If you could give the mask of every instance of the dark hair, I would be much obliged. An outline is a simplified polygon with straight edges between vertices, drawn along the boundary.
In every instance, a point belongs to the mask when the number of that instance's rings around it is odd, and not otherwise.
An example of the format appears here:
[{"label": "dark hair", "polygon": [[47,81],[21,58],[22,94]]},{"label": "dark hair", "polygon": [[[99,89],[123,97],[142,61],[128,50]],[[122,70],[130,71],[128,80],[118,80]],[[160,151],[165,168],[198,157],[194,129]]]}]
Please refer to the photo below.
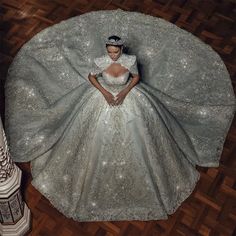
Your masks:
[{"label": "dark hair", "polygon": [[[119,36],[113,35],[111,36],[110,37],[109,35],[108,40],[113,39],[116,41],[120,40],[121,38]],[[107,43],[106,42],[106,47],[111,46],[109,45],[121,48],[123,45],[114,45]]]}]

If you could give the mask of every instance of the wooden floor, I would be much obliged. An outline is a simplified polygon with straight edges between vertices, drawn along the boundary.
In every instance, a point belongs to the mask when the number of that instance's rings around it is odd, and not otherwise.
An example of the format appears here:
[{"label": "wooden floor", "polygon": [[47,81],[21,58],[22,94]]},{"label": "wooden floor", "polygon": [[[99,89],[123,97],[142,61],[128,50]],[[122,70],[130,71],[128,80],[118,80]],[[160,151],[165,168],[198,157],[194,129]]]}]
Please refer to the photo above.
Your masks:
[{"label": "wooden floor", "polygon": [[[4,118],[4,92],[3,87],[9,65],[21,46],[38,32],[47,27],[70,17],[94,10],[120,8],[126,10],[137,11],[163,18],[194,34],[213,47],[220,55],[224,61],[231,76],[233,86],[235,91],[236,77],[236,50],[235,46],[236,40],[235,30],[236,14],[236,7],[235,0],[145,0],[141,1],[129,0],[104,0],[100,1],[90,0],[2,0],[0,15],[1,15],[0,32],[1,37],[0,50],[0,113]],[[131,221],[105,222],[92,222],[80,223],[66,218],[60,213],[30,184],[31,178],[29,163],[16,163],[23,170],[22,187],[23,196],[32,212],[32,231],[27,235],[44,236],[138,236],[163,236],[167,235],[176,236],[225,236],[236,235],[236,124],[234,120],[226,140],[219,168],[205,168],[197,167],[201,174],[201,178],[192,194],[168,220],[143,222]]]}]

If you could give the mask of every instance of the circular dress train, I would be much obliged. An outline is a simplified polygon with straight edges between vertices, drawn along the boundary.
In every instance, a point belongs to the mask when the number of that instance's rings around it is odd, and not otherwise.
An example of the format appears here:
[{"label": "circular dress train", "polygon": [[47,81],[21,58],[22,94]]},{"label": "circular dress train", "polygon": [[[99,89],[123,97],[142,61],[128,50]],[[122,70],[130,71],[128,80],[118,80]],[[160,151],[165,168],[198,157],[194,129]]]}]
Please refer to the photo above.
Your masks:
[{"label": "circular dress train", "polygon": [[[43,30],[26,43],[17,54],[9,69],[5,87],[6,100],[5,129],[12,158],[16,162],[31,161],[32,183],[56,208],[66,216],[78,221],[139,220],[150,220],[167,219],[193,191],[200,176],[195,166],[218,167],[225,139],[235,113],[235,97],[228,72],[222,60],[214,50],[193,35],[162,19],[135,12],[130,12],[119,9],[95,11],[68,19]],[[88,79],[88,74],[95,69],[94,59],[106,54],[105,41],[107,37],[114,34],[120,36],[125,40],[126,51],[122,55],[128,58],[137,58],[130,64],[124,64],[131,72],[137,70],[141,79],[129,92],[120,106],[109,106],[101,92],[92,85]],[[104,87],[115,95],[125,87],[133,78],[128,71],[119,77],[114,77],[102,70],[98,79]]]}]

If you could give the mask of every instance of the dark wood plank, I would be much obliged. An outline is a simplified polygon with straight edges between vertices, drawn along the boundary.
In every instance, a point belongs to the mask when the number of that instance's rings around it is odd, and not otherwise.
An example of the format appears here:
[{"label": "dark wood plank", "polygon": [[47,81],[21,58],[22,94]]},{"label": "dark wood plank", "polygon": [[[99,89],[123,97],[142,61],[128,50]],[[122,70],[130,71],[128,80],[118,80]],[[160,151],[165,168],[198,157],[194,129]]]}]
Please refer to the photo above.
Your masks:
[{"label": "dark wood plank", "polygon": [[[8,68],[14,57],[23,44],[43,29],[64,19],[91,11],[103,9],[115,9],[120,8],[126,10],[137,11],[151,15],[161,17],[192,33],[214,48],[224,61],[231,77],[234,90],[236,82],[235,44],[236,40],[235,31],[236,5],[234,0],[213,0],[209,1],[189,0],[144,0],[140,1],[130,0],[97,1],[79,0],[2,0],[0,15],[1,16],[0,31],[1,40],[0,45],[0,113],[4,119],[4,92],[3,88]],[[201,236],[225,236],[236,235],[236,162],[235,158],[236,152],[236,125],[234,120],[224,146],[219,168],[209,168],[197,167],[201,174],[201,178],[194,192],[168,220],[162,221],[137,222],[133,221],[101,222],[78,222],[68,219],[56,210],[45,197],[40,194],[31,184],[30,163],[15,163],[23,170],[22,189],[23,196],[33,214],[33,223],[32,232],[27,235],[48,236],[80,236],[101,235],[112,236],[116,235],[123,236],[139,235],[150,236],[184,236]]]}]

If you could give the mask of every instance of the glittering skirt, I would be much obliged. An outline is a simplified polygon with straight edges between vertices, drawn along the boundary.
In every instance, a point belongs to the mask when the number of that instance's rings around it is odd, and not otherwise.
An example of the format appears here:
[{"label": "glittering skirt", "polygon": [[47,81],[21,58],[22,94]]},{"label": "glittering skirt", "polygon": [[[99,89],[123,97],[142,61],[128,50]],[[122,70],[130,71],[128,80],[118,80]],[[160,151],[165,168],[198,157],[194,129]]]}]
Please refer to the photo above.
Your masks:
[{"label": "glittering skirt", "polygon": [[[181,149],[176,138],[185,145],[191,146],[190,140],[186,140],[186,136],[180,132],[172,137],[171,124],[168,128],[168,122],[172,122],[177,124],[175,120],[163,121],[166,111],[162,104],[154,97],[147,93],[141,83],[131,89],[120,106],[109,106],[102,94],[93,86],[87,89],[79,103],[75,106],[67,128],[52,148],[38,158],[31,161],[33,179],[31,184],[44,194],[57,209],[65,215],[79,221],[140,220],[167,219],[167,214],[172,214],[192,192],[199,178],[199,174],[195,168],[195,162],[190,159],[195,157],[186,146],[185,151],[189,153],[189,158]],[[111,88],[111,93],[116,94],[115,90]]]},{"label": "glittering skirt", "polygon": [[[211,47],[189,33],[160,18],[119,9],[115,10],[95,11],[71,18],[44,30],[35,36],[21,48],[10,67],[5,85],[5,128],[12,158],[16,162],[31,161],[33,184],[57,209],[65,215],[79,221],[112,220],[144,220],[167,219],[167,214],[172,214],[193,191],[199,178],[195,165],[218,168],[225,140],[236,110],[236,101],[229,74],[222,60]],[[110,107],[101,93],[88,80],[88,74],[95,69],[94,59],[106,53],[104,39],[114,34],[122,36],[129,52],[137,57],[137,63],[141,80],[129,92],[120,106]],[[116,92],[116,88],[110,87],[111,91]]]}]

